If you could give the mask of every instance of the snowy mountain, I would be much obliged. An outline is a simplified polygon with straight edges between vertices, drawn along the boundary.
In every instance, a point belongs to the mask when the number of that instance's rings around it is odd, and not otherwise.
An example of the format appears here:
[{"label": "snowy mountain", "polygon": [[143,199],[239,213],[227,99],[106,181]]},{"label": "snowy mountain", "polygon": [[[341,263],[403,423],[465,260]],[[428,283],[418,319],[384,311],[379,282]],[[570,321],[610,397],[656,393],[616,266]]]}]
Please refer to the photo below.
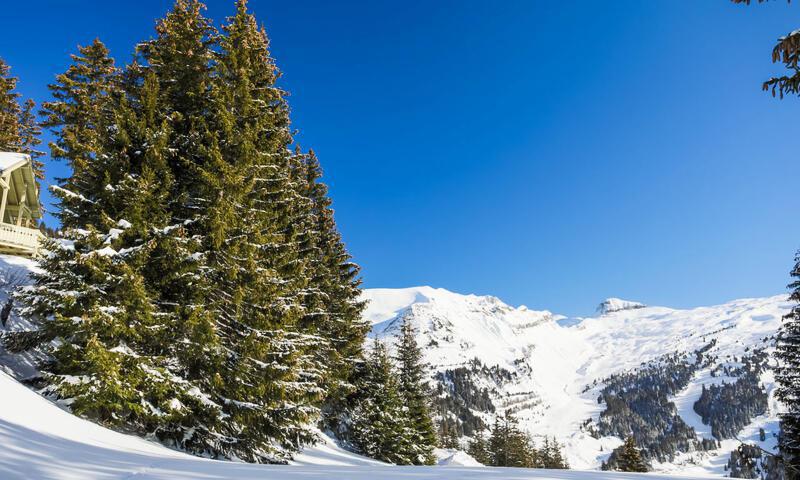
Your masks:
[{"label": "snowy mountain", "polygon": [[[656,448],[668,453],[652,460],[656,470],[721,474],[731,452],[740,443],[728,437],[733,428],[740,439],[757,442],[766,449],[774,448],[778,405],[772,397],[774,384],[765,353],[771,350],[775,333],[790,306],[785,295],[764,298],[736,300],[722,305],[684,310],[650,306],[612,298],[601,303],[597,317],[570,319],[549,312],[510,307],[495,297],[456,294],[443,289],[418,288],[365,290],[364,296],[369,302],[365,316],[373,325],[372,335],[390,343],[403,319],[413,322],[442,396],[471,399],[483,391],[491,400],[491,406],[465,405],[469,416],[489,422],[495,413],[510,409],[521,419],[526,429],[535,436],[555,436],[563,443],[571,465],[578,468],[598,468],[622,439],[610,433],[634,418]],[[693,406],[711,385],[751,392],[753,406],[738,414],[737,422],[710,417],[711,425],[705,425]],[[656,385],[665,394],[664,401],[652,407],[658,411],[613,411],[605,402],[612,394],[624,401],[637,388],[654,388],[644,383],[660,376],[669,380],[673,392],[662,385]],[[657,415],[676,421],[691,437],[692,428],[698,440],[681,445],[647,421]],[[714,409],[730,407],[720,403],[725,396],[705,394],[704,401],[714,402]],[[474,426],[475,421],[466,420],[464,434]],[[765,440],[759,441],[759,428],[765,428]],[[471,384],[465,395],[455,389]]]}]

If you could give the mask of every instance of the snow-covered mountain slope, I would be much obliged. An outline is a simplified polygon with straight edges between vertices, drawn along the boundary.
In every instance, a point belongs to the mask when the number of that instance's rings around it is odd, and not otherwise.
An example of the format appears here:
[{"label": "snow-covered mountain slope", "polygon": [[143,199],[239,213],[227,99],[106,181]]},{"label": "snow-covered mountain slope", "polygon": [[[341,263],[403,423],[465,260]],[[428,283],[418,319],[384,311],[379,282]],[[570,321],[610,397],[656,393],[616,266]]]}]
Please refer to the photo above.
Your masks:
[{"label": "snow-covered mountain slope", "polygon": [[[693,410],[693,404],[700,396],[703,384],[722,383],[724,376],[711,376],[711,371],[736,367],[743,356],[762,348],[771,349],[774,335],[790,306],[785,295],[766,298],[737,300],[722,305],[684,310],[646,306],[638,302],[610,299],[601,303],[597,317],[572,319],[524,307],[512,308],[494,297],[456,294],[442,289],[418,288],[365,290],[364,296],[369,302],[365,316],[373,325],[372,335],[390,342],[402,320],[407,318],[415,324],[427,361],[435,372],[471,367],[475,358],[485,367],[499,367],[505,374],[471,375],[478,388],[487,388],[497,411],[512,409],[531,433],[537,436],[555,436],[564,443],[571,465],[580,468],[596,468],[622,440],[612,436],[591,435],[586,423],[590,418],[596,423],[605,406],[597,402],[607,377],[625,371],[634,371],[645,363],[673,354],[686,359],[691,369],[697,351],[704,350],[707,364],[693,372],[687,386],[673,398],[679,416],[690,426],[694,426],[699,438],[711,438],[710,429]],[[720,474],[730,452],[739,443],[726,439],[718,450],[680,454],[670,462],[656,465],[658,469]],[[765,427],[767,438],[761,445],[769,448],[774,445],[775,417],[778,406],[771,395],[774,386],[770,371],[765,371],[760,380],[770,396],[769,410],[741,432],[741,438],[752,438],[757,425]],[[475,411],[476,415],[491,419],[491,413]]]},{"label": "snow-covered mountain slope", "polygon": [[[72,415],[27,388],[6,374],[0,371],[0,475],[3,480],[198,480],[220,480],[225,479],[248,480],[305,480],[328,479],[366,480],[443,479],[476,480],[503,479],[512,480],[535,479],[584,480],[588,479],[611,480],[632,479],[634,475],[611,472],[578,472],[450,466],[444,467],[400,467],[390,466],[343,451],[328,440],[298,456],[294,465],[283,466],[246,464],[213,460],[190,456],[140,438],[111,431]],[[668,480],[667,476],[653,476],[654,480]],[[451,464],[458,465],[459,458],[451,458]]]}]

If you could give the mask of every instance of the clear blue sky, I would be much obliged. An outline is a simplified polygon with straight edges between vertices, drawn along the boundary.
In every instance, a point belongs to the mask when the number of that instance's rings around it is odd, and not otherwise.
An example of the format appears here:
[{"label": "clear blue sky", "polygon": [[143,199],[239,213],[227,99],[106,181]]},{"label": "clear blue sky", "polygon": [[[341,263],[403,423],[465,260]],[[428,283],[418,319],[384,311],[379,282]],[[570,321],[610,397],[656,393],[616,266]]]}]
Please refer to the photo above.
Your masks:
[{"label": "clear blue sky", "polygon": [[[723,0],[695,2],[641,1],[613,2],[477,1],[331,2],[251,0],[251,8],[268,28],[290,100],[300,143],[318,151],[331,187],[338,223],[369,287],[399,287],[426,284],[465,293],[493,294],[508,302],[574,315],[589,314],[604,297],[617,296],[654,304],[685,307],[784,292],[794,252],[800,245],[797,115],[800,99],[776,100],[759,90],[761,81],[781,69],[768,58],[776,37],[800,26],[800,5],[777,2],[744,8]],[[21,79],[20,91],[40,102],[48,97],[45,85],[68,66],[68,54],[99,35],[120,63],[127,63],[135,42],[151,37],[154,20],[169,8],[171,2],[29,1],[4,4],[0,27],[0,52]],[[206,14],[219,21],[233,11],[233,0],[211,0]],[[50,178],[64,174],[65,165],[49,163]]]}]

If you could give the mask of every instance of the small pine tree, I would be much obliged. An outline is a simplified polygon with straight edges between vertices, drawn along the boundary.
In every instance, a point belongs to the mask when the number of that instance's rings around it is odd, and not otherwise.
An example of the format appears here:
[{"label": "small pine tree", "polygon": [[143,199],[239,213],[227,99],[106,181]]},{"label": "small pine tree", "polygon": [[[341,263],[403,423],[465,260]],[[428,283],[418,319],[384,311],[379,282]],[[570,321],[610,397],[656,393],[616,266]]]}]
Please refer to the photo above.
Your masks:
[{"label": "small pine tree", "polygon": [[646,465],[639,451],[636,446],[634,438],[630,435],[625,441],[620,451],[617,461],[618,469],[625,472],[647,472],[648,470]]},{"label": "small pine tree", "polygon": [[539,466],[540,460],[530,437],[519,429],[518,421],[512,413],[507,411],[502,417],[498,415],[495,420],[489,441],[489,454],[492,466],[511,467],[524,467],[531,468]]},{"label": "small pine tree", "polygon": [[489,450],[489,446],[484,433],[482,429],[476,432],[474,437],[470,441],[468,445],[467,453],[480,463],[484,465],[492,465],[492,460],[491,455]]},{"label": "small pine tree", "polygon": [[456,422],[457,420],[447,421],[450,419],[444,418],[439,423],[438,435],[439,441],[439,447],[447,449],[461,449],[461,443],[458,431],[457,424],[451,422]]},{"label": "small pine tree", "polygon": [[554,436],[549,440],[545,436],[545,445],[539,453],[540,458],[542,458],[542,467],[550,469],[568,469],[569,465],[562,452],[561,446]]},{"label": "small pine tree", "polygon": [[416,341],[416,332],[409,319],[404,319],[401,328],[399,342],[397,346],[397,359],[399,366],[400,392],[408,412],[412,433],[411,443],[415,446],[417,453],[414,463],[419,464],[430,465],[434,463],[433,449],[437,442],[435,429],[431,414],[429,402],[430,397],[429,386],[426,380],[426,373],[422,358],[422,353]]},{"label": "small pine tree", "polygon": [[508,448],[509,430],[507,422],[498,415],[495,419],[494,423],[491,429],[491,433],[488,446],[491,459],[491,466],[508,466]]},{"label": "small pine tree", "polygon": [[352,422],[350,434],[354,445],[359,452],[373,458],[397,464],[413,464],[417,453],[409,441],[410,425],[399,389],[399,383],[385,346],[376,339],[371,351],[358,377],[359,395],[351,414]]}]

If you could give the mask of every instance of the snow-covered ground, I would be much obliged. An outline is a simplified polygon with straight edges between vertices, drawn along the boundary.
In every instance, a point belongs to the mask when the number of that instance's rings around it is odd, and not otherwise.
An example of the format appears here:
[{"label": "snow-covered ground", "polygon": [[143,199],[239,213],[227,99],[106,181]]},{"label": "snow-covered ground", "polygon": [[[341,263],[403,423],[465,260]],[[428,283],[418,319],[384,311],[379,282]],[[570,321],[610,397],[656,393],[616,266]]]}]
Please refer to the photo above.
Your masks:
[{"label": "snow-covered ground", "polygon": [[[428,467],[400,467],[387,465],[344,451],[328,440],[302,453],[291,466],[245,464],[212,460],[187,455],[137,437],[114,432],[74,416],[27,388],[6,374],[0,371],[0,480],[204,480],[272,480],[403,480],[455,479],[462,480],[494,480],[549,479],[572,480],[592,479],[609,480],[634,478],[635,474],[490,468],[456,466],[470,457],[458,452],[445,452],[444,466]],[[652,479],[669,478],[664,476],[651,475]]]},{"label": "snow-covered ground", "polygon": [[[604,407],[596,402],[603,379],[615,373],[639,367],[643,363],[671,353],[691,353],[717,340],[711,352],[723,361],[739,357],[753,349],[768,346],[790,306],[785,295],[763,298],[736,300],[722,305],[685,310],[646,306],[640,303],[618,299],[609,299],[601,303],[596,318],[569,318],[524,307],[513,308],[490,296],[463,295],[428,287],[365,290],[364,297],[370,301],[365,316],[373,325],[372,335],[390,342],[403,318],[409,318],[417,327],[427,361],[436,372],[463,366],[475,357],[485,365],[502,367],[513,374],[513,380],[500,385],[488,382],[479,386],[497,389],[495,405],[500,410],[513,406],[524,427],[535,436],[554,436],[565,445],[565,452],[571,465],[578,468],[596,468],[622,440],[612,437],[596,439],[581,430],[581,424],[590,418],[596,419]],[[740,444],[735,440],[725,440],[718,451],[681,456],[672,464],[655,465],[661,471],[724,475],[723,467],[731,451]],[[697,373],[688,387],[673,399],[682,418],[702,436],[711,438],[710,431],[693,410],[693,404],[699,398],[703,384],[722,381],[725,377],[711,377],[708,369]],[[764,427],[768,439],[758,444],[767,449],[773,448],[778,406],[771,395],[769,412],[741,431],[738,437],[745,441],[758,440],[758,427]],[[770,394],[774,388],[772,376],[767,372],[761,380]]]}]

